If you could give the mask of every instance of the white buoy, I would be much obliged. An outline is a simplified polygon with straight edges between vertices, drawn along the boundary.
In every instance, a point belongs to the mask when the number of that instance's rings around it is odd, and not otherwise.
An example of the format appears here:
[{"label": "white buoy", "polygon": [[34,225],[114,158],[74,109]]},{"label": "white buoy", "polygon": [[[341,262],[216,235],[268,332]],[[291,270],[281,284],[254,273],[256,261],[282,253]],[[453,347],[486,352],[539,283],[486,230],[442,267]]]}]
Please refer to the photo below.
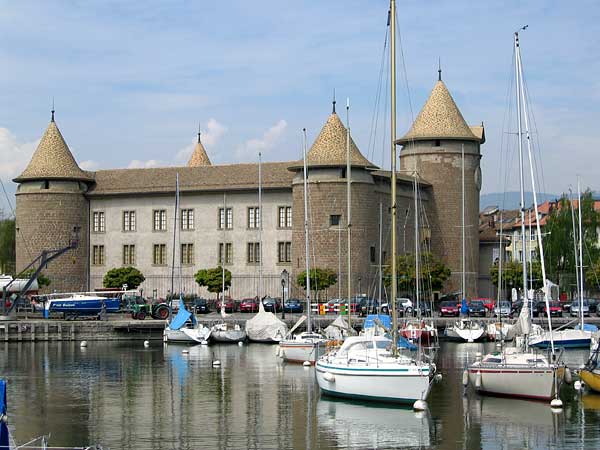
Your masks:
[{"label": "white buoy", "polygon": [[482,377],[481,372],[478,371],[476,375],[475,383],[475,387],[478,389],[480,389],[482,385]]},{"label": "white buoy", "polygon": [[462,378],[462,382],[463,386],[467,387],[469,380],[468,371],[466,368],[463,372]]},{"label": "white buoy", "polygon": [[201,343],[201,345],[208,345],[208,341],[206,340],[202,340]]},{"label": "white buoy", "polygon": [[150,345],[150,341],[146,340],[145,340],[143,344],[145,348],[146,347],[149,347]]},{"label": "white buoy", "polygon": [[578,391],[582,390],[583,388],[583,384],[580,380],[576,380],[573,385],[575,390]]},{"label": "white buoy", "polygon": [[87,346],[87,341],[83,340],[85,341],[81,341],[80,346],[82,348],[88,347]]},{"label": "white buoy", "polygon": [[425,411],[427,408],[427,403],[423,400],[416,400],[413,405],[413,409],[416,411]]},{"label": "white buoy", "polygon": [[182,352],[182,354],[188,354],[189,352],[189,350],[187,349],[183,349]]},{"label": "white buoy", "polygon": [[221,365],[221,364],[220,360],[214,360],[212,363],[213,367],[217,367]]},{"label": "white buoy", "polygon": [[239,347],[241,347],[245,344],[241,341],[239,341],[238,344]]},{"label": "white buoy", "polygon": [[554,398],[551,402],[550,404],[552,409],[561,409],[563,406],[563,401],[558,398]]},{"label": "white buoy", "polygon": [[310,367],[311,365],[310,361],[304,361],[303,364],[304,367]]},{"label": "white buoy", "polygon": [[438,382],[442,381],[443,377],[442,373],[437,373],[434,377],[435,381]]},{"label": "white buoy", "polygon": [[571,370],[567,367],[565,367],[564,372],[564,382],[570,385],[571,383],[572,385],[573,381]]},{"label": "white buoy", "polygon": [[325,372],[323,376],[324,380],[331,383],[334,382],[335,382],[335,375],[330,372]]}]

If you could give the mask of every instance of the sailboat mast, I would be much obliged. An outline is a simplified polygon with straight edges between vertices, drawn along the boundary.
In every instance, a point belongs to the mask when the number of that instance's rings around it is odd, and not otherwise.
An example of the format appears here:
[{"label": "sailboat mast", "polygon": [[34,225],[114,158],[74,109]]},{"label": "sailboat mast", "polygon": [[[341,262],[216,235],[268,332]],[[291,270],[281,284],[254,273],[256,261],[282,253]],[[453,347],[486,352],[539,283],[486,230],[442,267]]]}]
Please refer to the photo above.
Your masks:
[{"label": "sailboat mast", "polygon": [[465,290],[466,286],[465,261],[465,166],[464,147],[463,143],[461,147],[462,163],[462,182],[461,211],[461,215],[462,245],[462,253],[461,264],[462,268],[461,285],[462,299],[466,299],[466,295]]},{"label": "sailboat mast", "polygon": [[312,330],[311,325],[311,317],[310,313],[311,309],[311,299],[310,276],[309,251],[309,241],[308,202],[308,194],[307,179],[308,175],[307,171],[306,150],[306,130],[304,127],[303,132],[303,175],[304,197],[304,224],[305,246],[305,259],[306,281],[306,292],[307,314],[307,331],[309,334]]},{"label": "sailboat mast", "polygon": [[259,158],[258,171],[259,184],[258,189],[258,199],[259,205],[258,209],[259,215],[259,226],[258,230],[259,242],[259,279],[258,294],[259,298],[258,301],[262,302],[263,289],[262,270],[263,261],[262,256],[262,156],[259,151],[258,160]]},{"label": "sailboat mast", "polygon": [[578,241],[579,243],[576,227],[574,208],[574,204],[572,196],[572,192],[569,187],[569,196],[571,211],[572,221],[573,237],[574,253],[575,265],[576,285],[577,297],[580,297],[580,288],[579,269],[578,246]]},{"label": "sailboat mast", "polygon": [[520,92],[521,88],[520,84],[519,65],[519,34],[515,31],[514,38],[515,56],[516,94],[517,114],[518,136],[519,164],[520,198],[521,243],[521,251],[523,287],[523,301],[529,308],[529,301],[527,293],[527,265],[525,249],[526,247],[525,224],[524,176],[522,138],[523,134],[522,129],[522,117],[520,97]]},{"label": "sailboat mast", "polygon": [[175,271],[176,251],[176,244],[177,224],[177,220],[179,205],[179,176],[176,172],[176,191],[174,213],[174,219],[173,242],[172,260],[171,281],[171,302],[174,295],[174,275]]},{"label": "sailboat mast", "polygon": [[581,330],[583,331],[584,320],[583,307],[584,283],[583,268],[582,245],[583,240],[582,225],[582,208],[580,186],[580,182],[578,177],[578,210],[579,232],[579,277],[580,281],[579,286],[579,308],[580,316]]},{"label": "sailboat mast", "polygon": [[378,261],[379,269],[378,267],[379,273],[379,277],[378,300],[378,304],[381,305],[382,301],[382,282],[383,278],[382,271],[382,244],[383,224],[382,219],[383,221],[383,216],[382,212],[383,206],[380,201],[379,208],[379,256]]},{"label": "sailboat mast", "polygon": [[[391,152],[391,256],[391,294],[392,316],[393,327],[392,332],[392,337],[395,343],[397,341],[398,327],[398,320],[396,307],[397,287],[397,268],[396,229],[397,214],[396,173],[396,102],[396,61],[395,56],[396,48],[396,5],[395,0],[390,0],[390,55],[391,87],[391,132],[390,136]],[[417,212],[415,209],[415,216]]]},{"label": "sailboat mast", "polygon": [[420,309],[420,273],[419,238],[419,225],[418,218],[419,220],[418,207],[418,195],[417,174],[415,170],[414,174],[414,202],[415,212],[414,216],[415,236],[414,235],[415,241],[415,292],[416,308],[417,314],[420,318],[421,307]]},{"label": "sailboat mast", "polygon": [[346,160],[347,165],[346,169],[347,187],[347,285],[348,307],[349,308],[348,315],[348,325],[351,329],[351,307],[352,303],[351,278],[351,228],[352,224],[351,205],[351,172],[350,149],[350,136],[349,113],[349,99],[347,99],[346,111],[347,115],[347,125],[346,148]]},{"label": "sailboat mast", "polygon": [[[519,43],[517,34],[516,40],[517,46],[516,50],[517,62],[517,72],[519,79],[518,84],[520,88],[520,99],[523,105],[523,112],[525,123],[526,137],[529,165],[533,196],[535,216],[536,220],[536,230],[542,275],[543,290],[547,314],[547,318],[552,354],[556,353],[555,352],[550,313],[549,297],[548,293],[544,251],[540,223],[540,217],[536,189],[535,177],[533,167],[533,160],[527,108],[527,104],[523,84],[523,76]],[[526,285],[525,274],[524,272],[524,281]],[[519,103],[519,99],[517,99],[517,104]],[[518,141],[521,145],[521,140]]]},{"label": "sailboat mast", "polygon": [[[224,306],[225,280],[225,270],[224,265],[225,259],[226,245],[225,243],[223,250],[224,254],[223,256],[223,260],[221,265],[222,269],[222,285],[221,306],[223,312],[225,308]],[[223,206],[225,222],[226,222],[227,212],[226,201],[226,194],[224,191],[223,196]],[[226,223],[225,224],[224,223],[226,229]]]}]

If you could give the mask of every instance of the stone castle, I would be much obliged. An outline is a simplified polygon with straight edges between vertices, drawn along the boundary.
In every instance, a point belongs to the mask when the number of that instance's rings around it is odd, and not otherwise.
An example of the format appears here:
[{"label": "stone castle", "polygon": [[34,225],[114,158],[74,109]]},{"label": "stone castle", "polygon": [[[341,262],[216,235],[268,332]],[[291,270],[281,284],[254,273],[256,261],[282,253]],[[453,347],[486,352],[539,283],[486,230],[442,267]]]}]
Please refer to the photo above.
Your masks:
[{"label": "stone castle", "polygon": [[[262,163],[261,167],[262,209],[258,207],[259,165],[255,163],[212,165],[199,137],[187,167],[85,171],[79,168],[53,117],[27,167],[17,178],[16,223],[17,270],[23,268],[43,251],[68,245],[75,229],[80,233],[80,247],[49,264],[45,271],[56,291],[85,291],[102,287],[102,277],[111,268],[133,265],[145,274],[144,292],[164,296],[169,291],[200,292],[192,277],[198,269],[224,265],[235,276],[229,294],[236,299],[261,294],[281,296],[280,275],[286,269],[293,281],[304,268],[303,162],[299,161]],[[421,213],[420,237],[451,269],[452,273],[442,292],[459,292],[461,276],[462,164],[465,168],[466,291],[469,298],[477,295],[479,233],[478,220],[481,146],[485,141],[484,126],[468,126],[440,76],[428,100],[408,132],[396,142],[401,148],[397,190],[398,224],[398,254],[414,252],[414,198],[417,191]],[[346,169],[347,131],[336,112],[335,107],[307,154],[311,266],[330,268],[339,273],[338,284],[330,288],[330,296],[346,296],[347,177],[351,176],[351,259],[352,295],[371,292],[377,273],[380,250],[385,260],[389,254],[390,216],[390,173],[371,164],[350,139],[351,174]],[[380,207],[383,212],[383,246],[379,248]],[[175,210],[176,178],[179,183],[179,209]]]}]

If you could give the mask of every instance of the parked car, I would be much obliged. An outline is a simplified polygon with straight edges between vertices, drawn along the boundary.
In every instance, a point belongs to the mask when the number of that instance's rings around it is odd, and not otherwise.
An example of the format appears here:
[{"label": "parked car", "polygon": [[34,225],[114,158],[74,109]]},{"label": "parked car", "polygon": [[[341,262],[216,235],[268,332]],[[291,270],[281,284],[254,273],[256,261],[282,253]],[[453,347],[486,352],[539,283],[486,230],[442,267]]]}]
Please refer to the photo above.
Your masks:
[{"label": "parked car", "polygon": [[304,309],[303,303],[298,299],[288,299],[284,304],[284,308],[283,308],[285,312],[296,313],[302,313]]},{"label": "parked car", "polygon": [[496,305],[495,304],[495,300],[494,300],[490,298],[477,298],[470,301],[475,301],[482,302],[487,311],[492,312],[494,309]]},{"label": "parked car", "polygon": [[440,317],[458,317],[460,314],[460,310],[459,306],[457,302],[452,300],[449,300],[440,302]]},{"label": "parked car", "polygon": [[497,317],[508,317],[512,315],[512,311],[511,304],[509,301],[500,301],[498,305],[494,308],[494,315]]},{"label": "parked car", "polygon": [[538,316],[546,314],[545,305],[545,301],[541,300],[543,301],[538,301],[534,303],[531,309],[531,313],[532,317],[538,317]]},{"label": "parked car", "polygon": [[239,311],[243,313],[251,313],[258,312],[259,308],[259,305],[256,297],[254,298],[246,298],[241,300],[239,307]]},{"label": "parked car", "polygon": [[207,300],[203,298],[197,298],[191,301],[191,308],[194,313],[197,314],[208,314],[210,311]]},{"label": "parked car", "polygon": [[273,313],[277,312],[281,312],[282,308],[281,305],[276,299],[267,297],[262,299],[263,306],[265,310],[266,311],[273,312]]},{"label": "parked car", "polygon": [[421,317],[431,317],[431,311],[430,302],[425,300],[421,300],[417,309],[416,305],[407,309],[407,315],[409,312],[411,313],[415,316],[419,315],[419,312]]},{"label": "parked car", "polygon": [[[576,317],[580,315],[580,302],[576,300],[575,299],[572,303],[570,310],[570,315]],[[590,312],[589,305],[588,301],[584,299],[581,311],[582,311],[584,316],[589,316]]]},{"label": "parked car", "polygon": [[226,313],[231,313],[235,312],[235,302],[230,298],[224,298],[226,299],[217,301],[216,306],[217,312],[221,312],[222,307]]},{"label": "parked car", "polygon": [[484,304],[483,301],[477,300],[472,300],[468,305],[468,311],[470,316],[476,316],[485,317],[487,313],[487,309]]},{"label": "parked car", "polygon": [[[551,301],[553,302],[549,302],[550,312],[550,316],[555,317],[562,317],[563,313],[562,306],[560,302],[556,301]],[[547,315],[547,309],[544,301],[543,309],[543,313]]]},{"label": "parked car", "polygon": [[588,304],[589,308],[589,312],[590,314],[595,313],[597,313],[597,308],[598,300],[596,299],[587,299]]},{"label": "parked car", "polygon": [[360,316],[365,316],[369,314],[376,314],[379,310],[379,305],[378,300],[366,298],[361,298],[358,304],[358,311]]},{"label": "parked car", "polygon": [[523,301],[519,300],[515,300],[517,301],[512,302],[511,309],[511,314],[514,316],[518,316],[520,313],[523,306]]}]

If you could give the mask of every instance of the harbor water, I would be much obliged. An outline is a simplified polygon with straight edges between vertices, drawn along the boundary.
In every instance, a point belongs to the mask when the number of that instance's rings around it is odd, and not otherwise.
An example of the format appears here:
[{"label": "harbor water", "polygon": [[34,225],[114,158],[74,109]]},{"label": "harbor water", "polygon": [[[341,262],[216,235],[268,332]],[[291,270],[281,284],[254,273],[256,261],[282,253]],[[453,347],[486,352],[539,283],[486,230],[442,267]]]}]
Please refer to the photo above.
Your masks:
[{"label": "harbor water", "polygon": [[[386,405],[334,400],[321,396],[314,375],[314,368],[282,363],[275,355],[276,346],[254,344],[241,346],[167,346],[153,342],[149,348],[140,343],[91,342],[83,349],[78,342],[47,342],[43,343],[1,343],[0,348],[0,377],[8,380],[9,427],[17,443],[24,443],[39,435],[50,434],[50,446],[78,446],[98,443],[105,449],[364,449],[379,448],[544,449],[548,448],[581,449],[600,448],[600,395],[579,394],[571,387],[563,388],[564,410],[554,414],[547,403],[479,396],[468,390],[466,396],[461,381],[463,368],[478,352],[493,349],[493,344],[463,344],[443,343],[436,363],[444,378],[433,385],[427,413],[416,413],[409,409]],[[577,367],[585,361],[588,351],[565,352],[564,358],[571,367]],[[217,368],[212,365],[216,359],[222,363]]]}]

